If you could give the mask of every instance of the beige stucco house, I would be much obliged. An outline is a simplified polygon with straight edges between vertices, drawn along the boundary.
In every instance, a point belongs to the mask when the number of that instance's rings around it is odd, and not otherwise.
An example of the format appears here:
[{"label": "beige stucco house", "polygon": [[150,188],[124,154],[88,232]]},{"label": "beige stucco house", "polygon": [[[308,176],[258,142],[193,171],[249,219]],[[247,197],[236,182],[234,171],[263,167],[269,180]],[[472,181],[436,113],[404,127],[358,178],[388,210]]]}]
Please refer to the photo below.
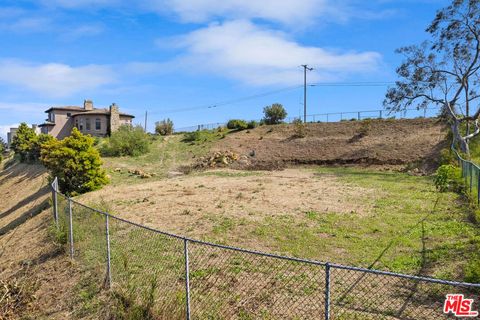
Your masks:
[{"label": "beige stucco house", "polygon": [[49,134],[59,139],[62,139],[70,134],[74,127],[78,128],[82,133],[102,137],[108,135],[112,132],[116,131],[121,125],[132,125],[132,120],[135,116],[119,112],[118,106],[114,103],[108,108],[94,108],[91,100],[85,100],[83,107],[74,106],[52,107],[45,111],[49,115],[44,124],[39,125],[41,132]]}]

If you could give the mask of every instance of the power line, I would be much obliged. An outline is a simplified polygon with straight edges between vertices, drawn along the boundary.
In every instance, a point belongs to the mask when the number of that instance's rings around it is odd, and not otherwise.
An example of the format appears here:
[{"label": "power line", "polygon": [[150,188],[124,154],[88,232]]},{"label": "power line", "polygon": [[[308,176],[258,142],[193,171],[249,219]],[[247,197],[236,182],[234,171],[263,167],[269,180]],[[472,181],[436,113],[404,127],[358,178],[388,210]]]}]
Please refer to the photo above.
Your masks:
[{"label": "power line", "polygon": [[[234,104],[245,101],[252,100],[263,97],[287,91],[304,87],[305,90],[305,82],[304,85],[299,85],[291,86],[276,90],[261,93],[249,96],[242,97],[234,99],[222,101],[208,105],[175,109],[171,109],[163,111],[150,112],[151,115],[160,114],[168,114],[185,112],[198,110],[215,108]],[[389,82],[324,82],[308,84],[308,86],[313,87],[378,87],[391,85],[396,83],[391,81]],[[305,106],[305,100],[304,103]]]},{"label": "power line", "polygon": [[303,86],[301,85],[297,85],[295,86],[291,86],[276,90],[261,93],[249,96],[242,97],[230,100],[221,101],[210,105],[206,105],[194,107],[176,109],[172,109],[163,111],[158,111],[150,114],[156,114],[177,113],[181,112],[197,110],[202,109],[215,108],[223,106],[237,103],[250,100],[278,93],[300,88]]}]

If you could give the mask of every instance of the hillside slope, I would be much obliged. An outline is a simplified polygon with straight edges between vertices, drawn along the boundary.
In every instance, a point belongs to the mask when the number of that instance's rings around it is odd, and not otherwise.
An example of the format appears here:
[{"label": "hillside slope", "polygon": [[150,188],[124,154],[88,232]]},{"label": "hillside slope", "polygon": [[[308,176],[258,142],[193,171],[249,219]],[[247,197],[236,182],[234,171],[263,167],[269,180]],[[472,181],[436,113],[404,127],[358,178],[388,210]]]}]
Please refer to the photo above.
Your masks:
[{"label": "hillside slope", "polygon": [[8,168],[0,171],[0,295],[2,299],[0,303],[0,319],[68,319],[70,313],[69,309],[70,299],[65,299],[66,295],[71,296],[76,277],[70,262],[63,249],[53,243],[49,235],[48,230],[52,222],[52,212],[49,202],[50,193],[45,169],[39,165],[14,164]]},{"label": "hillside slope", "polygon": [[315,123],[307,124],[305,128],[305,137],[299,138],[295,136],[297,132],[294,125],[261,126],[253,130],[247,130],[227,135],[214,146],[214,151],[230,150],[243,155],[249,155],[249,159],[259,164],[278,163],[309,164],[359,164],[402,165],[418,162],[431,165],[435,163],[441,149],[447,146],[446,138],[447,128],[436,119],[404,119],[402,120],[380,120],[348,121],[333,123]]}]

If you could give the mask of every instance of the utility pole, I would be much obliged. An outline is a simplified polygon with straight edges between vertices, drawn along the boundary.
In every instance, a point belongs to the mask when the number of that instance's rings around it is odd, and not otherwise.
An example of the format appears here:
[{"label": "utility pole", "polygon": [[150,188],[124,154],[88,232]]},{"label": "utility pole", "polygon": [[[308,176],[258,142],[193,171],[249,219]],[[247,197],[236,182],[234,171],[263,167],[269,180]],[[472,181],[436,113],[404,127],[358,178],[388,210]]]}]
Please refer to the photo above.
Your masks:
[{"label": "utility pole", "polygon": [[147,117],[148,115],[146,110],[145,115],[145,121],[144,130],[146,134],[147,131]]},{"label": "utility pole", "polygon": [[304,123],[308,122],[307,121],[306,119],[307,117],[307,81],[306,76],[307,70],[310,71],[314,70],[313,68],[309,68],[308,65],[305,64],[300,66],[304,68]]}]

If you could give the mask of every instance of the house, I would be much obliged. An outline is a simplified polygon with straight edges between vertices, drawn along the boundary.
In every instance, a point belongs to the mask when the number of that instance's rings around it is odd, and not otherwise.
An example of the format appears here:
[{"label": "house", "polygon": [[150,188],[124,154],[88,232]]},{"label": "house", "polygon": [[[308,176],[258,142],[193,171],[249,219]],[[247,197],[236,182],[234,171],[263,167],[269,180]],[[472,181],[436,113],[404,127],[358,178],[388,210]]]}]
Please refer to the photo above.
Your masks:
[{"label": "house", "polygon": [[[7,147],[10,148],[12,142],[17,132],[18,128],[17,127],[13,127],[9,129],[9,132],[7,132]],[[31,127],[34,131],[37,134],[41,133],[41,129],[36,124],[32,124]]]},{"label": "house", "polygon": [[49,134],[59,139],[69,136],[74,127],[78,128],[80,132],[94,136],[102,137],[106,136],[115,131],[122,125],[132,125],[132,120],[135,116],[119,112],[118,106],[114,103],[108,108],[94,108],[92,100],[85,100],[82,107],[74,106],[52,107],[45,111],[49,115],[44,124],[39,125],[42,133]]}]

